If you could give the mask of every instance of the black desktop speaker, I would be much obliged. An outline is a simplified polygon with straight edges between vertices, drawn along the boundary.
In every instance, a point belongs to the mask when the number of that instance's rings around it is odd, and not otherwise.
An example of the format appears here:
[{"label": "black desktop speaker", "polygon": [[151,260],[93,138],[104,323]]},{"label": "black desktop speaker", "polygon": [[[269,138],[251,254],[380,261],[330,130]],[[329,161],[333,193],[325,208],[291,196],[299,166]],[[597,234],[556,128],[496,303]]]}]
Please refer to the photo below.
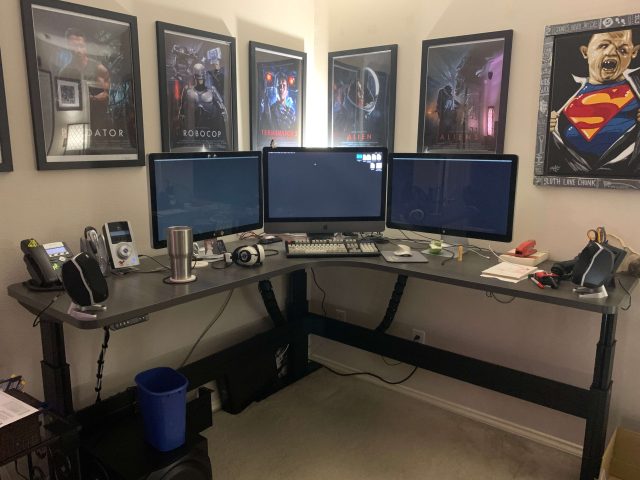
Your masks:
[{"label": "black desktop speaker", "polygon": [[599,243],[591,241],[587,245],[579,255],[573,268],[572,277],[572,282],[580,286],[591,288],[596,288],[607,284],[616,272],[620,264],[626,255],[626,251],[617,248],[605,243]]},{"label": "black desktop speaker", "polygon": [[100,303],[108,298],[108,286],[97,261],[84,252],[76,255],[62,265],[62,280],[64,287],[72,301],[80,306],[88,306]]}]

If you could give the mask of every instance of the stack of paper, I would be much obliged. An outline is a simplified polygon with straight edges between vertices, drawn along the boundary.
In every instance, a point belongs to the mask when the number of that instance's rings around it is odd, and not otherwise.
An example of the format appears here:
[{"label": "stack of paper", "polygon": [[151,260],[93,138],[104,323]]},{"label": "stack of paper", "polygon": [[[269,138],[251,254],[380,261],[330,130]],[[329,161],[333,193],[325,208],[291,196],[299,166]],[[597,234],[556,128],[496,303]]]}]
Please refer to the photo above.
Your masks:
[{"label": "stack of paper", "polygon": [[538,267],[515,264],[507,262],[502,262],[481,272],[482,277],[494,278],[509,282],[516,283],[528,277],[528,275],[536,271]]},{"label": "stack of paper", "polygon": [[1,428],[20,419],[37,412],[38,410],[10,395],[4,392],[0,392],[0,428]]}]

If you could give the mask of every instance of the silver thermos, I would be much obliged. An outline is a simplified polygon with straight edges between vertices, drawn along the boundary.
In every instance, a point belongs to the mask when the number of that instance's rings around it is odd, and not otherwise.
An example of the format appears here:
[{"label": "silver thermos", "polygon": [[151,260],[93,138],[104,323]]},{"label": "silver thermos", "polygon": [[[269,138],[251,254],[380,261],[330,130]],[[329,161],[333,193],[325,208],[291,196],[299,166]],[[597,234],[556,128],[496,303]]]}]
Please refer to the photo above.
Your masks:
[{"label": "silver thermos", "polygon": [[193,250],[193,237],[191,227],[185,226],[172,226],[167,228],[167,246],[171,269],[171,277],[167,280],[171,283],[188,283],[196,280],[196,276],[191,274]]}]

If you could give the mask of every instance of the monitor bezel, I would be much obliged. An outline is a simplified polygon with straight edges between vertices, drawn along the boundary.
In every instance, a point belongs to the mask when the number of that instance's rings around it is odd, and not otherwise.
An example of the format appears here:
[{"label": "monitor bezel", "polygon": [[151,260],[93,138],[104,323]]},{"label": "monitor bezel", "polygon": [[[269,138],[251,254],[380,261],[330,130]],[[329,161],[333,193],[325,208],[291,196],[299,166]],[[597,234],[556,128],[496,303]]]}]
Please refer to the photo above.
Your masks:
[{"label": "monitor bezel", "polygon": [[[307,233],[318,234],[342,232],[375,232],[384,230],[386,215],[387,174],[389,153],[387,148],[382,146],[367,147],[337,147],[315,148],[300,147],[264,148],[262,158],[263,186],[264,212],[264,232],[269,233]],[[273,152],[286,152],[335,153],[361,152],[365,153],[374,152],[381,152],[383,156],[382,182],[381,183],[380,214],[373,217],[302,217],[292,218],[270,217],[269,212],[269,196],[268,165],[269,155]]]},{"label": "monitor bezel", "polygon": [[[518,165],[518,156],[513,154],[465,153],[394,153],[389,155],[388,176],[387,217],[386,226],[394,229],[439,234],[449,236],[462,237],[511,243],[513,235],[513,224]],[[391,218],[391,208],[393,192],[393,169],[396,158],[400,161],[411,159],[441,159],[445,160],[452,159],[485,160],[511,160],[511,175],[509,185],[509,199],[507,225],[507,231],[503,234],[498,234],[466,230],[461,230],[427,226],[405,223],[394,222]]]},{"label": "monitor bezel", "polygon": [[223,158],[257,157],[258,163],[259,215],[258,213],[259,221],[253,224],[242,225],[225,229],[213,230],[209,232],[199,233],[193,235],[193,241],[199,241],[227,235],[245,232],[262,228],[263,224],[263,187],[262,164],[262,153],[258,151],[225,152],[187,152],[153,153],[148,155],[148,174],[149,189],[152,247],[155,249],[165,248],[167,244],[166,240],[159,240],[158,219],[154,212],[157,212],[157,195],[155,181],[156,161],[161,160],[184,160],[208,158],[212,159]]}]

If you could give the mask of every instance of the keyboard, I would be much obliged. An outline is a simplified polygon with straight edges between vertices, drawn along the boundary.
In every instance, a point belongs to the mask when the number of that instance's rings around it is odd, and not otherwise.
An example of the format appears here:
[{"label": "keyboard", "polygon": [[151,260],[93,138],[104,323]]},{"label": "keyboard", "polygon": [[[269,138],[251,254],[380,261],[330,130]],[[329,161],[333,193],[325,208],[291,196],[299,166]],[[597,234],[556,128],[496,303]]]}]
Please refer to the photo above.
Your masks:
[{"label": "keyboard", "polygon": [[307,240],[303,241],[297,240],[289,241],[285,242],[286,256],[290,258],[317,257],[370,257],[379,256],[380,252],[374,242],[364,240],[350,239],[338,240],[333,239],[329,240]]}]

